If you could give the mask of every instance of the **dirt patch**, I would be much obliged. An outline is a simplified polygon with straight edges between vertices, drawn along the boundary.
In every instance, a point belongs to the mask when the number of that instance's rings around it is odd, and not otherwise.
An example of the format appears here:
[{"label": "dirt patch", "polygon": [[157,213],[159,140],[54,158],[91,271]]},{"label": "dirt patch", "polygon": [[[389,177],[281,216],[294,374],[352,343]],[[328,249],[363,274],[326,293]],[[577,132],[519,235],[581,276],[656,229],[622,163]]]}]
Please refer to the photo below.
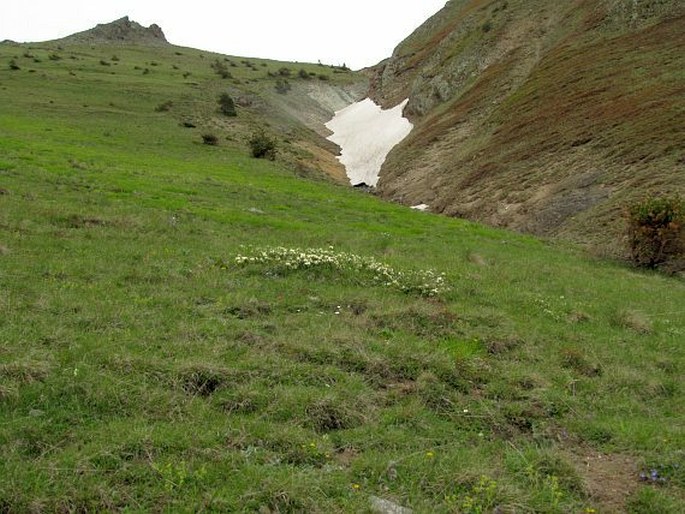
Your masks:
[{"label": "dirt patch", "polygon": [[340,465],[344,467],[350,467],[359,454],[359,450],[353,447],[345,447],[338,450],[335,455],[335,461]]},{"label": "dirt patch", "polygon": [[583,477],[584,485],[589,497],[589,504],[593,505],[600,512],[607,514],[617,514],[626,512],[626,501],[639,488],[638,475],[638,465],[631,456],[604,454],[589,449],[581,453],[572,455],[571,459],[579,474]]},{"label": "dirt patch", "polygon": [[303,140],[296,143],[297,146],[308,152],[311,156],[307,164],[312,165],[316,168],[332,178],[337,182],[348,184],[349,180],[346,175],[345,168],[336,158],[333,152],[316,145],[312,142]]}]

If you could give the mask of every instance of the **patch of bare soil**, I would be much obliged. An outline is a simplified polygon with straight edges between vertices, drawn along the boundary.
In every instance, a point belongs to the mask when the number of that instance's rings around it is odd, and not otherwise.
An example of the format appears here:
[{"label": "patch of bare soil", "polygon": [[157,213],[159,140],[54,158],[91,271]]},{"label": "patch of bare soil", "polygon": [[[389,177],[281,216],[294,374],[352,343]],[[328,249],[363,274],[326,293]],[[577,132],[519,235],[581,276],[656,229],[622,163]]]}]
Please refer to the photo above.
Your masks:
[{"label": "patch of bare soil", "polygon": [[590,498],[589,503],[604,514],[617,514],[625,512],[626,500],[639,488],[638,473],[638,465],[632,457],[625,455],[613,454],[603,454],[589,449],[581,453],[574,454],[571,458],[579,473],[583,477],[585,486]]},{"label": "patch of bare soil", "polygon": [[336,158],[332,150],[328,150],[310,141],[301,140],[295,144],[310,154],[309,164],[322,171],[327,175],[331,177],[337,182],[345,184],[349,184],[349,180],[346,174],[344,167]]}]

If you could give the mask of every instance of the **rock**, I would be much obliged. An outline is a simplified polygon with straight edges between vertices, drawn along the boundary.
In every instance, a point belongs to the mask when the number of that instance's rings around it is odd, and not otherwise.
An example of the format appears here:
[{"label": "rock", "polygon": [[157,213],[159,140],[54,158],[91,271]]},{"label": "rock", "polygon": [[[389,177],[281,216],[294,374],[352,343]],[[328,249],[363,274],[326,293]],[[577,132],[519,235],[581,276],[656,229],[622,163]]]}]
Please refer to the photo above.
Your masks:
[{"label": "rock", "polygon": [[168,43],[162,30],[158,25],[153,24],[146,28],[134,21],[130,20],[128,16],[123,17],[110,23],[103,24],[99,24],[92,29],[77,33],[60,40],[61,42],[74,43],[132,43],[152,45],[166,45]]},{"label": "rock", "polygon": [[371,186],[364,182],[358,182],[360,183],[353,184],[353,186],[352,187],[360,191],[371,193],[376,189],[372,186]]},{"label": "rock", "polygon": [[414,512],[412,510],[401,506],[394,503],[388,500],[383,499],[375,496],[370,496],[371,509],[373,513],[382,514],[411,514]]}]

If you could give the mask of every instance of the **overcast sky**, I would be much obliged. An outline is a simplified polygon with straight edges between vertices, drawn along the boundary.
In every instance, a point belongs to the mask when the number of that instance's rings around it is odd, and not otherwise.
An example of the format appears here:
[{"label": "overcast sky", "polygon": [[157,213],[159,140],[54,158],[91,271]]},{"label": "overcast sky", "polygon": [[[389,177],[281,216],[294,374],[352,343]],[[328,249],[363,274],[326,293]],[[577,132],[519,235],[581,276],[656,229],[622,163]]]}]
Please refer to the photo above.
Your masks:
[{"label": "overcast sky", "polygon": [[327,64],[346,64],[354,69],[372,65],[391,55],[393,48],[429,17],[443,7],[447,0],[200,0],[192,2],[165,0],[0,0],[0,40],[9,39],[20,42],[36,42],[59,38],[91,28],[99,23],[106,23],[127,15],[144,26],[156,23],[161,26],[168,40],[173,44],[240,56],[269,58],[292,61],[313,62],[320,60]]}]

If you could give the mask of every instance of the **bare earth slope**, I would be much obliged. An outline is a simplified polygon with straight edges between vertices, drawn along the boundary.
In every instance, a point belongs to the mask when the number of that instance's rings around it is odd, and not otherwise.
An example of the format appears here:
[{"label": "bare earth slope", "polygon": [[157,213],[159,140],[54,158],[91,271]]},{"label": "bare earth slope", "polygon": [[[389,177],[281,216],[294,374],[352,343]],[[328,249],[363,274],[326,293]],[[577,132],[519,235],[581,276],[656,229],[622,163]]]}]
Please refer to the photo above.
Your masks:
[{"label": "bare earth slope", "polygon": [[685,192],[685,5],[679,0],[575,0],[567,2],[552,0],[453,0],[397,47],[392,57],[376,66],[371,95],[387,107],[409,96],[406,112],[417,126],[410,136],[391,153],[380,176],[379,192],[386,197],[408,204],[427,203],[436,211],[548,236],[558,236],[584,243],[611,254],[618,254],[624,204],[648,191]]}]

